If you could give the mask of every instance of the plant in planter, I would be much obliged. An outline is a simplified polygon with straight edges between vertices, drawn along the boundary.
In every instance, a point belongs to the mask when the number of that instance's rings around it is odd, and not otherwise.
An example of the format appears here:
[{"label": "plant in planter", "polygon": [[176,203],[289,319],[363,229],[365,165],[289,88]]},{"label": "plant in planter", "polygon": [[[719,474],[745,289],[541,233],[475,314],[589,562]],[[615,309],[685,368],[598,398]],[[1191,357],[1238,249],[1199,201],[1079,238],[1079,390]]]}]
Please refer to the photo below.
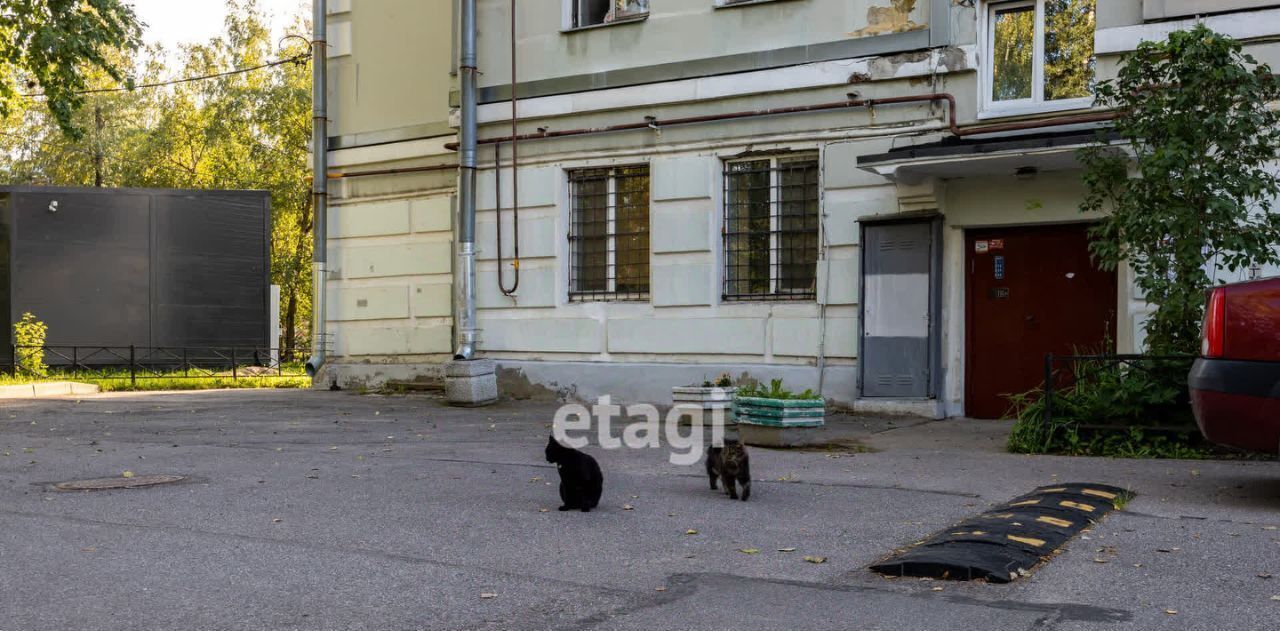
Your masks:
[{"label": "plant in planter", "polygon": [[797,394],[785,389],[780,379],[774,379],[767,388],[762,385],[739,388],[734,398],[734,415],[737,420],[742,440],[748,444],[771,446],[798,446],[812,442],[812,430],[824,427],[825,401],[810,389]]},{"label": "plant in planter", "polygon": [[[718,409],[726,412],[726,423],[731,423],[732,419],[729,413],[736,390],[728,374],[722,374],[716,381],[704,380],[700,385],[678,386],[672,388],[674,406],[689,408],[696,408],[702,410],[704,415]],[[680,421],[683,425],[688,423],[690,417],[686,416]]]}]

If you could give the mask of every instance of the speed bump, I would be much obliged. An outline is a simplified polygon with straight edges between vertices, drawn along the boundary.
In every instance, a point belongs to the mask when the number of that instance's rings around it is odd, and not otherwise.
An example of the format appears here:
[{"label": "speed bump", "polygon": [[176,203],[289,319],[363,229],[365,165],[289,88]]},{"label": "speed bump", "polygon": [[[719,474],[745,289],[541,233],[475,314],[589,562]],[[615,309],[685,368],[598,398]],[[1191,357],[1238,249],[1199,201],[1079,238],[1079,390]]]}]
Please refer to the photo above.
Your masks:
[{"label": "speed bump", "polygon": [[1025,574],[1080,532],[1117,508],[1117,504],[1133,496],[1128,490],[1106,485],[1073,483],[1042,487],[933,535],[871,567],[873,571],[890,576],[904,576],[959,580],[985,580],[996,583],[1007,583]]}]

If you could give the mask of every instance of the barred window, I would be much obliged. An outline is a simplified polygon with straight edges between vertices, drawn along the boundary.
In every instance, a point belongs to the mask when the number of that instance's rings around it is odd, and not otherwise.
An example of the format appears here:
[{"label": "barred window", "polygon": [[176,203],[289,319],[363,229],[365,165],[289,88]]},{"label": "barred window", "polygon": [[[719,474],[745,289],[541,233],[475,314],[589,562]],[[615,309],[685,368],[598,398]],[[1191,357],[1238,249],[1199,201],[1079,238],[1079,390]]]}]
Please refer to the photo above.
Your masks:
[{"label": "barred window", "polygon": [[571,218],[569,235],[570,255],[570,301],[647,300],[650,292],[650,227],[649,204],[650,181],[648,165],[573,170],[569,172]]},{"label": "barred window", "polygon": [[810,300],[816,298],[816,264],[818,256],[819,164],[816,154],[791,154],[764,158],[730,161],[725,164],[723,237],[725,254],[725,269],[723,295],[724,300]]}]

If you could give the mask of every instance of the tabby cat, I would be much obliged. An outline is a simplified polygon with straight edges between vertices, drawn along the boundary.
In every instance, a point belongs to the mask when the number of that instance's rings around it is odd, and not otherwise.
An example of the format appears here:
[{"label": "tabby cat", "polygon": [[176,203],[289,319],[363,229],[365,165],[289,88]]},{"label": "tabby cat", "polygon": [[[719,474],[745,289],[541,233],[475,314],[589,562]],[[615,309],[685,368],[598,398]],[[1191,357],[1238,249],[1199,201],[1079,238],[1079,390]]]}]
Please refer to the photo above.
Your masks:
[{"label": "tabby cat", "polygon": [[706,467],[711,489],[717,490],[717,478],[722,482],[731,500],[739,498],[735,482],[742,487],[741,501],[747,501],[751,491],[751,480],[748,454],[744,445],[738,440],[726,438],[723,447],[708,447]]}]

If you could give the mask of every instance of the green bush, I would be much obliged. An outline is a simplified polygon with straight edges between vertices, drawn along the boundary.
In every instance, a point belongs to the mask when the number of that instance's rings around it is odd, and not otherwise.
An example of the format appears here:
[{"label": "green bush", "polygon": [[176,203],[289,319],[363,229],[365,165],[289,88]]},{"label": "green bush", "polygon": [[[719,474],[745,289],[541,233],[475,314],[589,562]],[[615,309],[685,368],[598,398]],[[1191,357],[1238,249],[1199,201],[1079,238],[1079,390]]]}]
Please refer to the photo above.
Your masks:
[{"label": "green bush", "polygon": [[15,358],[18,370],[22,371],[34,376],[45,377],[48,373],[48,367],[44,362],[44,349],[47,333],[47,326],[32,314],[28,312],[23,314],[21,320],[13,325],[16,353]]},{"label": "green bush", "polygon": [[1011,415],[1017,420],[1008,438],[1008,449],[1015,453],[1142,457],[1196,458],[1209,454],[1201,444],[1188,403],[1185,382],[1187,366],[1185,361],[1153,360],[1123,364],[1100,360],[1075,361],[1069,368],[1075,379],[1074,385],[1054,389],[1052,416],[1046,423],[1044,392],[1040,389],[1011,396]]}]

